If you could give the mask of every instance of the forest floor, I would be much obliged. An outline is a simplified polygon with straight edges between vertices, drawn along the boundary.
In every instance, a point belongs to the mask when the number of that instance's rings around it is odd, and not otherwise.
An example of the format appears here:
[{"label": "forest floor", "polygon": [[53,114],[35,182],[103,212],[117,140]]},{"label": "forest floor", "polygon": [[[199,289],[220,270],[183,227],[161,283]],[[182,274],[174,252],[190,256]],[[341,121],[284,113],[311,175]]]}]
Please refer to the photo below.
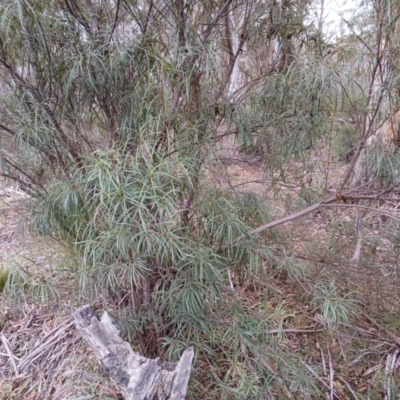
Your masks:
[{"label": "forest floor", "polygon": [[[291,239],[284,247],[291,250],[295,267],[311,268],[309,287],[313,287],[312,282],[326,275],[335,276],[342,298],[353,297],[357,300],[357,315],[328,332],[323,322],[323,318],[301,293],[308,291],[307,283],[297,279],[289,264],[276,273],[270,283],[274,294],[270,300],[270,308],[283,303],[292,312],[293,321],[282,321],[282,345],[287,346],[288,352],[305,354],[309,365],[321,365],[318,372],[313,371],[328,399],[397,399],[400,394],[400,273],[398,263],[400,247],[397,243],[397,233],[382,235],[382,227],[390,228],[390,222],[382,212],[372,212],[365,216],[362,256],[358,265],[351,261],[356,242],[354,223],[356,207],[324,207],[302,218],[278,227],[280,237]],[[71,290],[76,259],[71,251],[55,241],[31,236],[28,230],[26,204],[31,200],[15,187],[4,185],[0,187],[0,281],[3,271],[10,271],[8,285],[15,284],[12,296],[6,295],[6,291],[0,291],[0,399],[32,400],[49,399],[120,399],[117,389],[100,367],[75,330],[71,313],[77,304],[83,304],[84,300],[73,297]],[[297,185],[296,164],[289,183],[276,187],[275,196],[265,190],[271,184],[264,176],[256,160],[248,161],[229,161],[219,170],[209,169],[207,178],[220,185],[242,190],[252,190],[264,195],[270,204],[274,219],[284,216],[286,211],[304,208],[321,185],[319,181],[324,169],[310,168],[310,177],[303,178],[310,182],[307,191],[298,196],[305,186]],[[393,197],[393,203],[385,206],[390,215],[400,217],[397,207],[399,200]],[[258,300],[257,293],[250,289],[245,295]],[[340,175],[342,171],[339,166],[333,173]],[[32,276],[42,284],[35,285]]]}]

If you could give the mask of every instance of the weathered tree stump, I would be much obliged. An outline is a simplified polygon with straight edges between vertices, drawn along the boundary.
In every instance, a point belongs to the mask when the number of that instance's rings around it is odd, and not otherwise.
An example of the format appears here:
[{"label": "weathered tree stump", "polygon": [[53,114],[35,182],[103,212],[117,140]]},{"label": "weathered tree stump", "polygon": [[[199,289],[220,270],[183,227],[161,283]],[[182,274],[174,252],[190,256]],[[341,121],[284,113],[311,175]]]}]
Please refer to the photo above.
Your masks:
[{"label": "weathered tree stump", "polygon": [[148,359],[133,351],[130,345],[121,339],[117,328],[108,314],[105,311],[100,320],[89,304],[74,311],[74,316],[77,329],[94,352],[96,357],[120,388],[126,400],[183,400],[186,395],[194,352],[192,347],[186,349],[178,363],[167,362],[163,364],[157,359]]}]

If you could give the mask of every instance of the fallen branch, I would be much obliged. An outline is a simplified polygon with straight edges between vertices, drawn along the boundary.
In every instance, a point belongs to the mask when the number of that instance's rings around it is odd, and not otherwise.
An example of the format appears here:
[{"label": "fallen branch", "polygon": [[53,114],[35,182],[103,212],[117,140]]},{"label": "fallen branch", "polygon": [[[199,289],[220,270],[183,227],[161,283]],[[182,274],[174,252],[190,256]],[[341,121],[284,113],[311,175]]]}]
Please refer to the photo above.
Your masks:
[{"label": "fallen branch", "polygon": [[314,328],[310,329],[275,329],[269,330],[264,333],[269,334],[279,334],[283,333],[288,334],[295,333],[293,334],[299,333],[297,334],[313,333],[326,331],[326,329],[322,328]]},{"label": "fallen branch", "polygon": [[355,249],[351,262],[358,264],[361,256],[362,245],[363,241],[363,216],[359,208],[357,208],[357,214],[356,221],[355,226],[356,224],[357,240],[356,249]]},{"label": "fallen branch", "polygon": [[[271,222],[249,231],[248,234],[252,236],[261,232],[297,219],[319,209],[319,208],[328,206],[333,207],[337,206],[342,207],[357,207],[357,208],[375,211],[391,217],[397,219],[393,214],[388,213],[385,211],[370,207],[354,204],[335,203],[335,201],[368,199],[379,200],[382,195],[388,193],[389,189],[385,190],[374,195],[358,195],[356,194],[364,185],[353,190],[329,196],[322,201],[314,204],[304,209]],[[399,185],[395,185],[390,188],[392,190]]]},{"label": "fallen branch", "polygon": [[86,305],[75,311],[74,316],[77,329],[94,352],[96,357],[103,367],[109,372],[111,377],[121,390],[126,400],[184,400],[187,390],[194,351],[192,347],[186,349],[178,363],[167,362],[162,364],[158,359],[148,359],[134,352],[129,344],[121,339],[118,330],[106,311],[100,320],[90,306]]},{"label": "fallen branch", "polygon": [[[306,362],[301,361],[301,362],[314,377],[329,391],[331,391],[331,387],[331,386],[324,381],[312,368],[312,367],[305,363]],[[335,390],[333,388],[332,392],[331,392],[333,397],[338,399],[340,398]]]},{"label": "fallen branch", "polygon": [[333,195],[320,202],[312,205],[302,210],[264,225],[249,231],[249,235],[255,235],[265,230],[267,230],[279,225],[292,221],[319,209],[321,206],[332,203],[338,200],[338,195]]},{"label": "fallen branch", "polygon": [[396,220],[400,220],[400,217],[385,210],[377,209],[379,208],[370,207],[358,204],[350,204],[338,203],[336,204],[324,204],[321,206],[326,207],[343,207],[350,208],[363,209],[367,211],[372,211],[382,215],[384,215],[388,217]]},{"label": "fallen branch", "polygon": [[383,331],[399,346],[400,346],[400,338],[385,327],[384,326],[380,324],[366,313],[363,312],[362,314],[367,320],[373,324],[378,328]]},{"label": "fallen branch", "polygon": [[12,365],[14,370],[15,376],[17,376],[19,375],[17,366],[16,364],[14,355],[11,349],[8,341],[6,337],[2,334],[1,336],[1,340],[6,350],[8,356]]}]

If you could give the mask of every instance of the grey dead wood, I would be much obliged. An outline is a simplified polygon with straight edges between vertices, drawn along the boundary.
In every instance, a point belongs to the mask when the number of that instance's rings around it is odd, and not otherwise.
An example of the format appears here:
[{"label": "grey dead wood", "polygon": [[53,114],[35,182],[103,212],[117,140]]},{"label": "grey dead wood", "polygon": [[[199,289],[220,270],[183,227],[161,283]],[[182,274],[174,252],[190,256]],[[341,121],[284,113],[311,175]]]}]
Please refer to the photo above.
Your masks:
[{"label": "grey dead wood", "polygon": [[120,388],[125,400],[183,400],[186,395],[194,352],[192,347],[185,350],[177,363],[167,362],[163,364],[157,359],[148,359],[133,351],[130,345],[121,339],[117,328],[112,320],[106,312],[99,318],[89,304],[76,310],[73,314],[77,329],[87,343],[91,347],[100,363],[109,373],[111,377]]}]

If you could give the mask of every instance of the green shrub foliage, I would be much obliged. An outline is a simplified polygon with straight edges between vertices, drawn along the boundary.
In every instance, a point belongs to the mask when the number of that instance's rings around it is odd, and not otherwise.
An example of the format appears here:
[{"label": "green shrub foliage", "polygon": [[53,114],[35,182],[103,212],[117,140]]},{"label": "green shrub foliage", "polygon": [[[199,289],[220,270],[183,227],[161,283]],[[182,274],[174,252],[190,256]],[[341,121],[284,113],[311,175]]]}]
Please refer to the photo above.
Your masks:
[{"label": "green shrub foliage", "polygon": [[[102,293],[121,302],[120,319],[126,333],[132,334],[141,345],[141,351],[152,357],[165,348],[165,355],[175,357],[188,345],[195,345],[200,356],[210,360],[216,358],[221,365],[212,367],[224,390],[240,393],[247,390],[259,394],[268,389],[270,372],[262,365],[262,357],[268,352],[267,342],[261,346],[260,341],[269,325],[270,314],[262,310],[251,311],[251,302],[241,302],[233,287],[240,287],[254,276],[266,278],[262,265],[269,259],[269,248],[247,237],[247,233],[254,224],[262,224],[268,220],[268,211],[256,195],[249,193],[231,193],[207,183],[198,187],[194,204],[187,223],[182,222],[183,202],[192,189],[190,177],[193,169],[193,161],[172,157],[155,163],[147,149],[138,149],[135,156],[114,149],[107,151],[98,151],[88,157],[72,175],[70,180],[59,181],[47,187],[48,196],[38,197],[31,225],[34,231],[49,235],[55,234],[73,243],[82,257],[84,266],[80,271],[81,293],[94,300]],[[250,357],[254,366],[246,365],[246,359]]]}]

